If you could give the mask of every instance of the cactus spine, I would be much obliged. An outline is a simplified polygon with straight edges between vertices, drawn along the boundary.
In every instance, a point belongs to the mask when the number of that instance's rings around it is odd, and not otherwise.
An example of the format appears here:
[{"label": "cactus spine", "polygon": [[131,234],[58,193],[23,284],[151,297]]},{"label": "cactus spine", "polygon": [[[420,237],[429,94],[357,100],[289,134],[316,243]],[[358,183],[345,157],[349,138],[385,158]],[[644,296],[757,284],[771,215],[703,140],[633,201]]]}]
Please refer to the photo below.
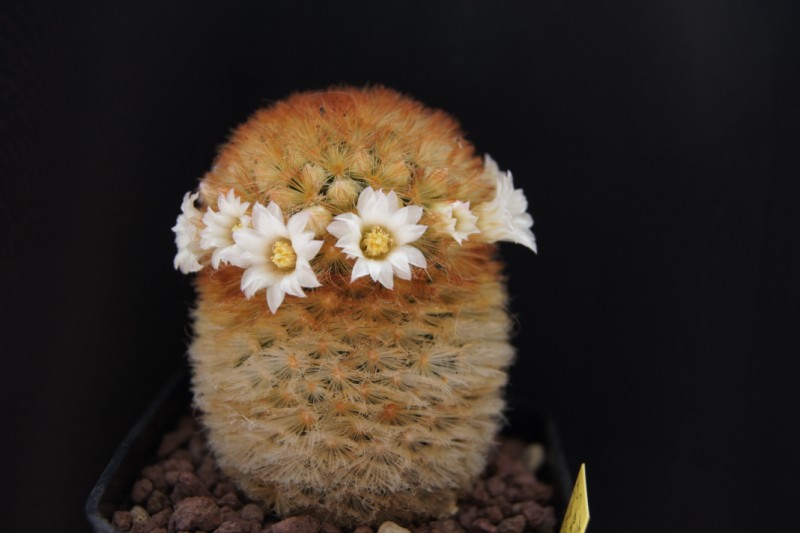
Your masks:
[{"label": "cactus spine", "polygon": [[[323,243],[310,263],[321,285],[300,298],[288,295],[277,312],[270,314],[262,295],[246,300],[239,289],[243,269],[229,264],[201,270],[196,279],[198,298],[194,314],[194,339],[190,348],[194,395],[219,463],[249,496],[267,501],[281,514],[309,512],[344,526],[445,515],[455,511],[455,498],[479,475],[501,419],[502,395],[513,350],[508,341],[510,321],[506,311],[506,293],[495,245],[472,235],[458,243],[446,230],[441,207],[455,201],[486,204],[495,193],[495,175],[482,164],[452,118],[384,88],[342,89],[318,93],[301,93],[260,111],[235,131],[200,184],[200,202],[215,207],[219,195],[234,191],[244,202],[276,203],[287,216],[307,209],[310,214],[307,226]],[[351,281],[352,263],[325,229],[335,216],[355,211],[360,192],[367,188],[395,192],[403,204],[423,207],[420,223],[428,228],[413,245],[424,255],[428,268],[414,268],[410,280],[395,278],[391,291],[367,276]],[[377,255],[389,241],[376,229],[369,237]]]}]

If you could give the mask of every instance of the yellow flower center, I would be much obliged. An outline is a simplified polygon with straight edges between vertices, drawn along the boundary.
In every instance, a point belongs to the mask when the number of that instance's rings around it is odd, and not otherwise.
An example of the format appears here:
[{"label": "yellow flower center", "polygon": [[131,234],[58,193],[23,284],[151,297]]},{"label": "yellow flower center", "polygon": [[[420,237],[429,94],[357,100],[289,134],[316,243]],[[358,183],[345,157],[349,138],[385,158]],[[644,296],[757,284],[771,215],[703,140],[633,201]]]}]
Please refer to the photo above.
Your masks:
[{"label": "yellow flower center", "polygon": [[272,251],[273,255],[269,258],[276,267],[282,270],[289,270],[295,268],[297,257],[289,241],[284,239],[277,241],[273,244]]},{"label": "yellow flower center", "polygon": [[391,236],[386,230],[379,226],[374,226],[365,233],[361,242],[361,247],[366,257],[373,258],[382,257],[389,252],[393,244],[393,240]]},{"label": "yellow flower center", "polygon": [[239,221],[231,228],[231,233],[244,228],[245,226],[241,223],[243,222]]}]

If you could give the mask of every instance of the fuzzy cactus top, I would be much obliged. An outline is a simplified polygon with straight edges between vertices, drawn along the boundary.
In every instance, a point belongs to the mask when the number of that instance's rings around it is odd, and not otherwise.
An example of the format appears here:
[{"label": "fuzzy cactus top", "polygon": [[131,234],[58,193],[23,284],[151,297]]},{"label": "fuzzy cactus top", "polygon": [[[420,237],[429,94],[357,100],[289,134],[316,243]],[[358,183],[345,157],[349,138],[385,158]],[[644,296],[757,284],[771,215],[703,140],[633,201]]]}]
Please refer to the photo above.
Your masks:
[{"label": "fuzzy cactus top", "polygon": [[481,469],[501,418],[506,370],[512,358],[505,289],[494,242],[508,240],[536,249],[525,197],[491,160],[478,158],[452,118],[386,88],[344,89],[300,94],[259,111],[233,134],[194,195],[187,193],[175,231],[179,251],[174,265],[185,272],[197,272],[198,303],[194,314],[195,335],[190,350],[195,398],[220,464],[251,497],[262,498],[280,513],[311,512],[343,525],[447,515]]}]

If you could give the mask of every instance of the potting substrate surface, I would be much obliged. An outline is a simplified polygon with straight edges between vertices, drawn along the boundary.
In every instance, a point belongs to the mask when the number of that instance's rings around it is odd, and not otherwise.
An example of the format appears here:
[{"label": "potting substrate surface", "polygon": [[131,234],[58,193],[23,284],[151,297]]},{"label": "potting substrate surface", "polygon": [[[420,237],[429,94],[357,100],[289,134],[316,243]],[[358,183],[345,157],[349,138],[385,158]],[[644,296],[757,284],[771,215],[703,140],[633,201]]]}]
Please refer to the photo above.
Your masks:
[{"label": "potting substrate surface", "polygon": [[112,524],[120,530],[135,533],[177,533],[182,532],[233,533],[373,533],[376,529],[381,533],[517,533],[527,532],[538,533],[552,532],[557,522],[551,502],[554,488],[537,479],[534,473],[545,457],[543,446],[536,444],[527,444],[518,440],[502,439],[490,457],[487,466],[471,492],[458,502],[458,511],[449,519],[409,524],[386,522],[377,528],[361,526],[351,530],[324,523],[309,515],[299,515],[281,519],[273,514],[261,504],[248,499],[219,469],[207,446],[203,430],[194,417],[185,415],[180,421],[176,429],[163,437],[157,453],[157,461],[144,468],[130,490],[129,496],[112,515]]}]

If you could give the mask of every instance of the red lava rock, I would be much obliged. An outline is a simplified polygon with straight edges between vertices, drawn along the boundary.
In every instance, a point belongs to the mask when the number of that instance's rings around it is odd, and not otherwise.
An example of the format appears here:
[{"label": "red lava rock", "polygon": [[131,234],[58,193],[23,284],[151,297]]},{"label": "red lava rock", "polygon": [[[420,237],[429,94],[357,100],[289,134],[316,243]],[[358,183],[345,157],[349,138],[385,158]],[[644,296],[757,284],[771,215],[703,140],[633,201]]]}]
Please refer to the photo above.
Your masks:
[{"label": "red lava rock", "polygon": [[112,518],[112,524],[117,528],[121,530],[126,531],[130,530],[132,526],[132,516],[130,512],[126,511],[115,511]]},{"label": "red lava rock", "polygon": [[504,515],[500,507],[496,505],[492,505],[484,509],[483,513],[485,517],[493,524],[498,524],[504,519]]},{"label": "red lava rock", "polygon": [[146,509],[151,515],[157,513],[162,510],[170,506],[170,501],[168,496],[159,490],[154,490],[148,499],[146,505]]},{"label": "red lava rock", "polygon": [[532,499],[541,504],[545,504],[549,503],[553,495],[553,490],[550,486],[537,482],[535,484],[523,489],[521,493],[524,499]]},{"label": "red lava rock", "polygon": [[183,531],[195,529],[200,529],[207,532],[214,531],[222,522],[222,516],[219,508],[211,498],[199,496],[185,498],[177,504],[170,520],[169,525],[170,531]]},{"label": "red lava rock", "polygon": [[[249,503],[243,506],[240,512],[240,514],[243,519],[258,522],[262,522],[264,518],[264,512],[262,508],[257,504],[253,503]],[[323,533],[334,533],[329,531],[323,531]]]},{"label": "red lava rock", "polygon": [[287,518],[276,523],[271,526],[272,533],[318,533],[321,523],[315,518],[308,515],[300,515]]},{"label": "red lava rock", "polygon": [[202,433],[196,432],[190,439],[188,443],[188,450],[191,462],[196,465],[198,465],[208,456],[208,452]]},{"label": "red lava rock", "polygon": [[486,484],[486,488],[490,495],[495,496],[495,497],[500,495],[505,491],[506,485],[504,481],[498,476],[494,476],[489,479]]},{"label": "red lava rock", "polygon": [[444,520],[434,521],[430,523],[431,529],[431,533],[437,532],[442,533],[463,533],[464,529],[453,519],[448,519]]},{"label": "red lava rock", "polygon": [[164,509],[164,510],[152,515],[145,525],[144,532],[150,533],[158,529],[167,527],[172,513],[170,509]]},{"label": "red lava rock", "polygon": [[513,487],[507,487],[506,491],[505,496],[508,501],[510,507],[510,503],[516,503],[521,501],[525,498],[522,498],[520,489]]},{"label": "red lava rock", "polygon": [[163,463],[165,472],[173,471],[182,472],[190,472],[194,471],[194,467],[191,462],[185,459],[177,458],[171,458]]},{"label": "red lava rock", "polygon": [[181,448],[169,455],[168,459],[172,459],[176,460],[185,461],[191,463],[191,457],[188,450]]},{"label": "red lava rock", "polygon": [[221,512],[223,521],[234,521],[240,518],[240,515],[235,511],[228,506],[221,507]]},{"label": "red lava rock", "polygon": [[[192,433],[185,441],[156,464],[144,468],[130,492],[133,509],[115,511],[112,520],[116,529],[130,533],[166,533],[167,526],[170,533],[343,533],[343,529],[331,523],[322,523],[309,516],[296,516],[281,520],[266,512],[262,504],[248,500],[219,469],[205,442],[205,436],[191,420],[178,426],[185,432],[192,427]],[[470,493],[460,501],[457,514],[450,519],[399,525],[415,533],[500,533],[543,533],[552,531],[556,523],[554,509],[547,505],[552,497],[553,488],[540,482],[524,464],[523,444],[501,445]],[[352,533],[375,533],[371,527],[360,526]]]},{"label": "red lava rock", "polygon": [[478,509],[474,506],[469,506],[461,511],[458,516],[458,519],[461,526],[468,529],[471,525],[473,521],[477,518],[478,513]]},{"label": "red lava rock", "polygon": [[176,503],[187,497],[196,496],[202,496],[211,497],[211,493],[201,481],[191,472],[179,472],[178,476],[175,483],[175,487],[171,494],[171,500]]},{"label": "red lava rock", "polygon": [[525,527],[526,523],[526,518],[522,515],[516,515],[500,522],[497,528],[496,533],[522,533]]},{"label": "red lava rock", "polygon": [[196,473],[199,479],[208,487],[213,487],[219,479],[219,474],[217,470],[216,465],[212,457],[208,456],[203,459],[197,469]]},{"label": "red lava rock", "polygon": [[513,459],[504,454],[501,454],[496,457],[495,462],[495,466],[494,470],[497,476],[499,476],[503,478],[507,477],[515,472],[515,463]]},{"label": "red lava rock", "polygon": [[144,468],[141,473],[142,477],[148,479],[152,482],[155,489],[165,491],[167,487],[166,479],[164,479],[165,471],[162,465],[157,464],[151,465]]},{"label": "red lava rock", "polygon": [[218,498],[222,497],[225,494],[230,492],[235,493],[236,489],[235,485],[231,482],[227,480],[224,480],[217,483],[213,491],[213,495]]},{"label": "red lava rock", "polygon": [[223,522],[235,522],[243,531],[248,532],[253,531],[257,533],[261,530],[261,521],[254,521],[248,520],[242,517],[239,512],[227,507],[222,507],[222,516]]},{"label": "red lava rock", "polygon": [[485,518],[479,518],[474,521],[469,529],[469,533],[495,533],[497,528],[492,524]]},{"label": "red lava rock", "polygon": [[320,528],[320,533],[342,533],[341,528],[331,523],[327,522],[323,522]]},{"label": "red lava rock", "polygon": [[213,533],[249,533],[250,529],[249,527],[244,527],[240,522],[236,521],[224,521]]},{"label": "red lava rock", "polygon": [[557,523],[554,508],[550,506],[544,508],[544,514],[541,521],[541,525],[537,526],[534,526],[536,531],[539,532],[548,533],[554,530]]},{"label": "red lava rock", "polygon": [[144,478],[136,481],[133,486],[131,492],[131,499],[134,503],[139,504],[145,503],[154,489],[152,481],[146,478]]},{"label": "red lava rock", "polygon": [[242,504],[235,492],[229,492],[224,494],[220,497],[217,500],[218,505],[229,507],[234,510],[242,508]]},{"label": "red lava rock", "polygon": [[491,499],[490,495],[486,489],[484,482],[482,480],[478,480],[476,483],[471,495],[473,500],[480,504],[485,504],[489,503]]},{"label": "red lava rock", "polygon": [[168,486],[167,491],[170,487],[174,487],[177,481],[180,472],[176,470],[166,471],[164,478]]},{"label": "red lava rock", "polygon": [[516,512],[520,512],[526,519],[529,526],[535,529],[543,528],[554,527],[556,522],[553,507],[543,507],[534,501],[528,500],[514,506]]},{"label": "red lava rock", "polygon": [[552,498],[553,492],[551,487],[543,483],[539,482],[531,472],[526,471],[515,475],[511,481],[512,485],[517,488],[513,495],[516,500],[534,500],[540,503],[547,504]]},{"label": "red lava rock", "polygon": [[513,512],[523,514],[528,520],[528,516],[533,515],[539,513],[540,505],[534,501],[530,500],[528,500],[515,504],[512,507]]},{"label": "red lava rock", "polygon": [[536,479],[532,472],[525,471],[514,475],[510,482],[518,487],[523,487],[536,484],[537,480]]}]

